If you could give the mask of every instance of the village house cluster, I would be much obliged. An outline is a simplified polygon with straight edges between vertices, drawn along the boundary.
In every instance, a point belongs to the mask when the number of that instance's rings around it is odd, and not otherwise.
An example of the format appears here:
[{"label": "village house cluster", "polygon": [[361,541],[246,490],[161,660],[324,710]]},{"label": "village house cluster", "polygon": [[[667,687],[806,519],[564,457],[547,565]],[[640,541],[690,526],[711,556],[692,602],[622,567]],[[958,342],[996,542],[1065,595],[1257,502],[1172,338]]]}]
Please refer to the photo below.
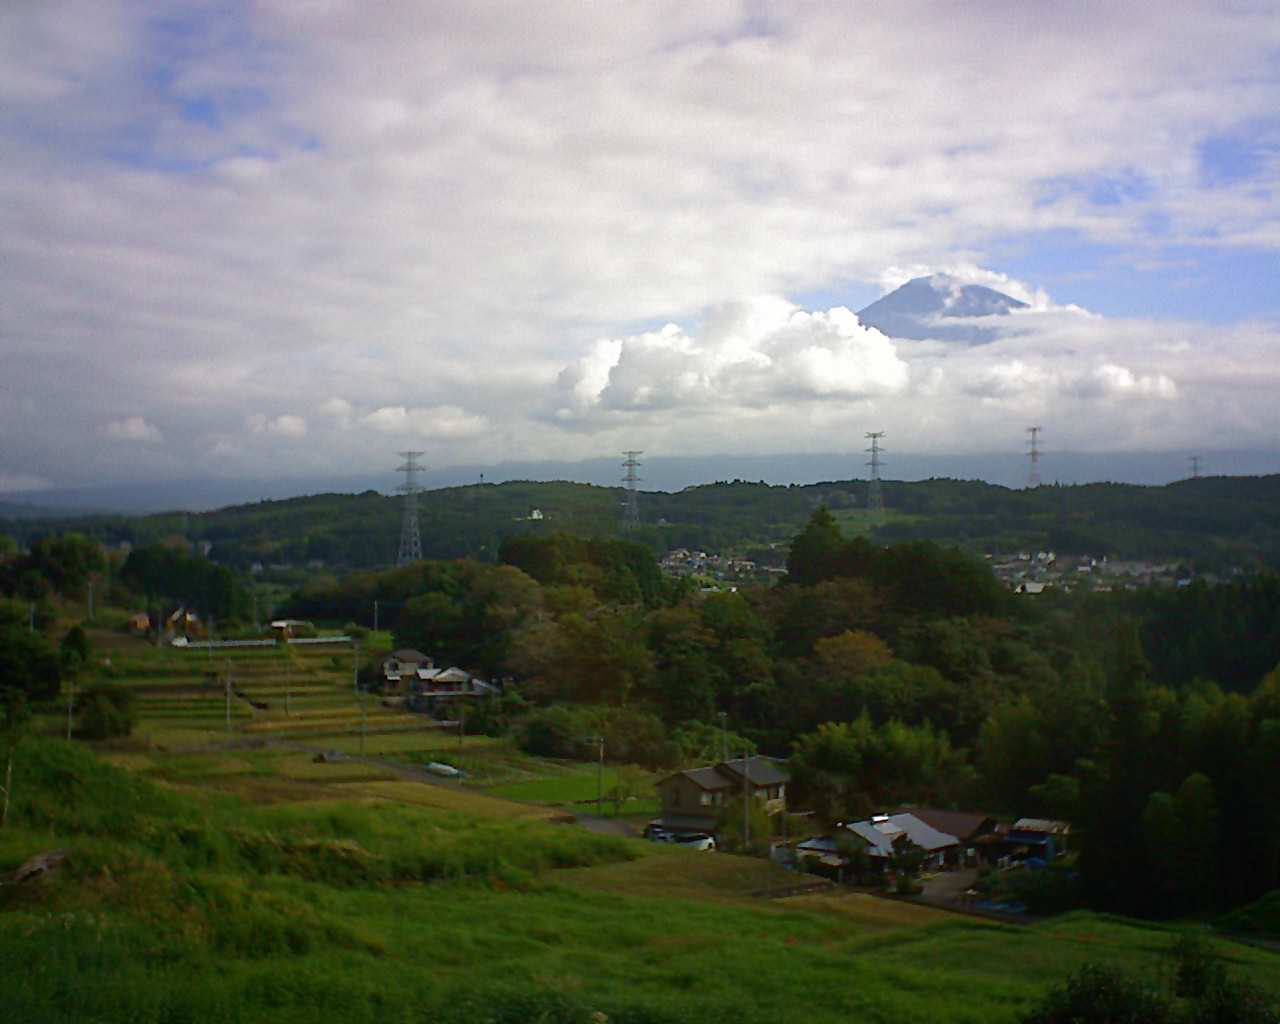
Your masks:
[{"label": "village house cluster", "polygon": [[784,568],[761,566],[753,560],[722,555],[710,554],[704,551],[678,548],[668,552],[660,561],[661,570],[672,577],[701,577],[726,582],[761,582],[786,573]]},{"label": "village house cluster", "polygon": [[[1014,554],[987,555],[987,559],[995,576],[1017,593],[1035,595],[1052,588],[1067,591],[1106,592],[1137,589],[1150,586],[1176,587],[1189,585],[1193,575],[1187,567],[1178,563],[1098,558],[1087,555],[1059,555],[1052,551],[1024,552]],[[1206,582],[1217,582],[1213,577],[1205,576]]]}]

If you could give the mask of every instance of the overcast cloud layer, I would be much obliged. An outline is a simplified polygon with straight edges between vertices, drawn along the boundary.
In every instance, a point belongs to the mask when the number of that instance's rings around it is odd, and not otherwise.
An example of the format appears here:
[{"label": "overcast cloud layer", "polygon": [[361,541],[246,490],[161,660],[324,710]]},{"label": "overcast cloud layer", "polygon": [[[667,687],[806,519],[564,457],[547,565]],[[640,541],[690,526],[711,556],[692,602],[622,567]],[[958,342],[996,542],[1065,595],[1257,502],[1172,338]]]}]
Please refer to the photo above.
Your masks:
[{"label": "overcast cloud layer", "polygon": [[[413,446],[430,465],[592,457],[634,447],[655,455],[861,450],[865,430],[885,430],[898,451],[966,452],[1021,448],[1025,425],[1043,425],[1047,445],[1080,451],[1276,448],[1280,429],[1280,306],[1273,297],[1204,323],[1154,299],[1143,318],[1095,315],[1070,292],[1074,274],[1106,297],[1106,265],[1193,283],[1202,265],[1255,277],[1280,263],[1280,4],[1269,2],[903,4],[294,2],[178,4],[12,0],[0,7],[0,491],[134,479],[367,472]],[[999,340],[979,347],[884,338],[848,312],[913,276],[942,270],[1026,300],[1032,308],[992,321]],[[1003,259],[1074,251],[1079,265],[1055,265],[1054,284],[1011,278]]]}]

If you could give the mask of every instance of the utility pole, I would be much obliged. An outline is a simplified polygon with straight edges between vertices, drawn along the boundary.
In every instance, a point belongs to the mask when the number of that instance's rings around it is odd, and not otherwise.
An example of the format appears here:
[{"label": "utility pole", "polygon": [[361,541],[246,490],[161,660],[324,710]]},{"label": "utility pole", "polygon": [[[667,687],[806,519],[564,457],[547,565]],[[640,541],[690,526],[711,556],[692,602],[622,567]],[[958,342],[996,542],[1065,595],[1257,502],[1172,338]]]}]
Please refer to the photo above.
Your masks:
[{"label": "utility pole", "polygon": [[744,779],[743,798],[744,822],[743,821],[744,855],[749,855],[750,839],[750,789],[747,753],[744,749],[742,766]]},{"label": "utility pole", "polygon": [[228,659],[225,663],[225,691],[226,713],[226,731],[229,737],[231,733],[231,709],[232,687],[231,671]]},{"label": "utility pole", "polygon": [[286,661],[286,716],[291,718],[291,689],[292,667],[292,657],[286,641],[286,645],[284,650]]},{"label": "utility pole", "polygon": [[603,772],[605,739],[602,733],[597,737],[598,741],[597,804],[597,815],[602,816],[603,782]]},{"label": "utility pole", "polygon": [[605,737],[601,734],[585,737],[584,742],[597,744],[598,750],[597,785],[597,815],[602,817],[603,789],[603,770]]},{"label": "utility pole", "polygon": [[353,656],[353,687],[360,695],[361,724],[360,743],[360,755],[365,756],[366,746],[367,722],[366,694],[359,688],[358,679],[358,656],[359,646],[357,641],[353,640],[352,644]]},{"label": "utility pole", "polygon": [[362,691],[360,700],[361,718],[360,753],[362,757],[366,754],[367,719],[366,696]]}]

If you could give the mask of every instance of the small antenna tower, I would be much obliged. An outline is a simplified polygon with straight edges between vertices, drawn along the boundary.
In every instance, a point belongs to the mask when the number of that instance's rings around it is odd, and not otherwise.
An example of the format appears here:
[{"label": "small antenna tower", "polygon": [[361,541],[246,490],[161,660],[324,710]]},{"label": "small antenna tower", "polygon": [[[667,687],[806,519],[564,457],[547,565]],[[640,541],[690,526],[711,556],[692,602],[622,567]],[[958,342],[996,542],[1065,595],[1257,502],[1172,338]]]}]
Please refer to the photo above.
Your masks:
[{"label": "small antenna tower", "polygon": [[622,453],[626,458],[622,465],[626,471],[623,480],[626,490],[623,505],[622,525],[624,530],[630,530],[639,526],[640,518],[636,485],[640,480],[636,471],[641,464],[637,457],[644,452],[633,450],[629,450]]},{"label": "small antenna tower", "polygon": [[420,488],[415,475],[422,469],[415,460],[424,453],[420,451],[406,451],[397,453],[406,461],[397,470],[405,474],[405,482],[396,489],[405,495],[401,535],[397,563],[401,567],[423,559],[418,519],[417,498]]},{"label": "small antenna tower", "polygon": [[1039,436],[1042,430],[1041,426],[1032,426],[1025,429],[1030,436],[1028,454],[1030,466],[1027,484],[1027,488],[1031,489],[1039,487],[1041,483],[1039,468],[1039,463],[1041,452],[1039,445]]},{"label": "small antenna tower", "polygon": [[883,493],[881,488],[880,471],[883,465],[881,455],[883,450],[880,446],[880,439],[885,436],[884,430],[875,432],[868,432],[864,435],[872,443],[867,450],[871,457],[867,464],[871,470],[868,486],[867,501],[867,509],[869,514],[880,517],[884,511]]},{"label": "small antenna tower", "polygon": [[1201,475],[1200,471],[1202,459],[1200,455],[1191,455],[1189,459],[1191,470],[1191,479],[1199,479]]}]

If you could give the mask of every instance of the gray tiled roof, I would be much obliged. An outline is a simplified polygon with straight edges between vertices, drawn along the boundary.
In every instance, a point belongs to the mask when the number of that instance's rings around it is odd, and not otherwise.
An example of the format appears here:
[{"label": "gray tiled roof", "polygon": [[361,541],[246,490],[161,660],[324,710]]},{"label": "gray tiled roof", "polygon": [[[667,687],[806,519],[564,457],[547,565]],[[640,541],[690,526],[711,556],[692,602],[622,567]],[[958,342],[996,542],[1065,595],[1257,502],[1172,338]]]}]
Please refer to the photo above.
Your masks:
[{"label": "gray tiled roof", "polygon": [[[741,786],[743,759],[739,758],[712,766],[689,769],[676,773],[685,777],[703,789],[710,791],[717,791]],[[747,759],[747,772],[753,787],[763,787],[784,784],[789,781],[789,777],[773,759],[757,755]]]},{"label": "gray tiled roof", "polygon": [[723,774],[715,767],[704,767],[685,770],[682,774],[699,786],[704,789],[713,791],[728,788],[734,784],[728,776]]},{"label": "gray tiled roof", "polygon": [[[746,759],[746,773],[752,784],[758,786],[770,786],[783,784],[789,781],[789,776],[774,759],[757,755]],[[742,757],[724,762],[716,766],[718,771],[727,772],[738,779],[742,778],[744,761]]]}]

